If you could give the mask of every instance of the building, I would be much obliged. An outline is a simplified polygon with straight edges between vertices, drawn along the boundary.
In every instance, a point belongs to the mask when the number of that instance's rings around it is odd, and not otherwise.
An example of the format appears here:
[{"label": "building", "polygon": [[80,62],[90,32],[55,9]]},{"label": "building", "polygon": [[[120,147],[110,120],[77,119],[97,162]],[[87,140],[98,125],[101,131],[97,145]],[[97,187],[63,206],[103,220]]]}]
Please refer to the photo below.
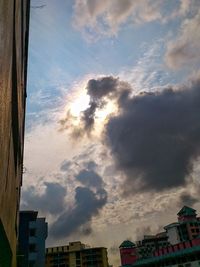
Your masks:
[{"label": "building", "polygon": [[28,42],[29,16],[30,4],[29,0],[0,0],[0,75],[0,162],[0,267],[16,266],[16,249],[18,230],[18,212],[19,206],[20,188],[22,181],[23,155],[24,133],[24,117],[25,111],[26,89],[27,58]]},{"label": "building", "polygon": [[21,211],[20,213],[19,224],[19,231],[18,254],[18,267],[44,267],[45,265],[45,241],[47,237],[47,223],[45,222],[45,218],[38,218],[38,212],[36,211]]},{"label": "building", "polygon": [[136,262],[140,259],[146,259],[154,256],[154,252],[159,249],[166,247],[169,245],[168,238],[167,234],[164,232],[160,233],[156,234],[158,235],[145,235],[144,237],[141,241],[137,241],[136,244],[128,240],[125,241],[120,245],[119,250],[120,248],[121,263],[124,267],[124,265],[132,264]]},{"label": "building", "polygon": [[46,249],[46,267],[109,267],[107,253],[107,249],[103,247],[97,247],[91,248],[83,244],[79,241],[75,242],[70,242],[68,246],[51,247]]},{"label": "building", "polygon": [[154,251],[164,247],[166,247],[169,245],[167,233],[166,232],[162,232],[155,235],[145,235],[143,240],[137,242],[137,251],[139,255],[139,258],[148,258],[153,256]]},{"label": "building", "polygon": [[136,245],[132,242],[128,240],[124,240],[126,241],[123,241],[119,248],[120,249],[120,253],[121,261],[122,266],[124,266],[135,263],[139,258]]},{"label": "building", "polygon": [[138,259],[134,264],[126,265],[128,267],[128,266],[133,267],[157,267],[161,266],[178,267],[195,267],[200,266],[200,237],[189,241],[183,242],[175,245],[171,245],[167,247],[154,252],[154,255],[151,257],[146,259],[142,258]]},{"label": "building", "polygon": [[197,218],[196,210],[186,206],[184,206],[178,213],[178,222],[170,224],[164,227],[166,231],[169,238],[169,242],[172,244],[176,244],[184,241],[191,240],[199,236],[200,232],[200,218]]},{"label": "building", "polygon": [[164,227],[165,231],[154,236],[144,236],[143,240],[139,241],[135,244],[127,240],[122,243],[119,248],[120,248],[121,264],[125,267],[143,267],[147,266],[152,267],[166,266],[175,267],[175,266],[182,267],[195,267],[200,266],[200,219],[197,217],[196,210],[186,206],[184,206],[178,213],[178,222],[172,223]]}]

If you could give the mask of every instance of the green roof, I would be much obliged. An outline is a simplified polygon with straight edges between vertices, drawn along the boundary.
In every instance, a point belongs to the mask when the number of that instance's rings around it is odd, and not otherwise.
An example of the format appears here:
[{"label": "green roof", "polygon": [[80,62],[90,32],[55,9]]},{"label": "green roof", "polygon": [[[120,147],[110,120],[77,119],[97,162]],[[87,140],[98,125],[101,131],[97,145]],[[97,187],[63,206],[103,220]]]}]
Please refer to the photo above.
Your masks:
[{"label": "green roof", "polygon": [[130,248],[135,247],[135,244],[132,242],[128,240],[124,240],[126,241],[123,241],[119,248]]},{"label": "green roof", "polygon": [[177,215],[192,216],[196,215],[196,210],[191,208],[187,206],[184,206],[178,213]]}]

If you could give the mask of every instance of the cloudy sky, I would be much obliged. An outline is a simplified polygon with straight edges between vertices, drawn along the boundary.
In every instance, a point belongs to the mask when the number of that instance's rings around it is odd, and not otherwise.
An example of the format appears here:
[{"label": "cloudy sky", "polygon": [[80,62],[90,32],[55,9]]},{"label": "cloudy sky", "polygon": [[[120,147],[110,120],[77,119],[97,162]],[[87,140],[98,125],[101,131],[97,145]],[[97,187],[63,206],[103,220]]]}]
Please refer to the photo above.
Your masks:
[{"label": "cloudy sky", "polygon": [[[117,267],[119,263],[118,245],[125,239],[137,240],[144,234],[156,233],[166,224],[176,220],[176,214],[183,205],[189,205],[200,211],[199,195],[200,149],[200,8],[199,0],[83,0],[32,0],[30,31],[28,78],[24,174],[21,208],[39,210],[41,216],[46,216],[49,226],[48,246],[62,245],[72,241],[79,240],[93,246],[104,246],[108,248],[110,263]],[[44,8],[36,8],[42,4]]]}]

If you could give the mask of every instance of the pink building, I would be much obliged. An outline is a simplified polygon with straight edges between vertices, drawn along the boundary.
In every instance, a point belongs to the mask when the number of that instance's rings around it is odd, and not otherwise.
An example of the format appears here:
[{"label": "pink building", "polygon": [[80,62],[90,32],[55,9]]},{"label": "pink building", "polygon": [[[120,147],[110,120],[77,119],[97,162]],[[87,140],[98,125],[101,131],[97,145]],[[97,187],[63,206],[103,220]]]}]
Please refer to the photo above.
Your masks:
[{"label": "pink building", "polygon": [[172,223],[164,227],[167,233],[169,242],[173,245],[180,243],[185,241],[192,240],[198,237],[200,233],[200,223],[199,218],[197,218],[196,210],[186,206],[184,206],[178,213],[178,222],[174,223]]},{"label": "pink building", "polygon": [[122,265],[126,265],[135,263],[138,259],[137,251],[136,250],[136,245],[132,242],[128,240],[125,240],[120,246],[119,248],[120,250],[121,261]]},{"label": "pink building", "polygon": [[128,240],[124,241],[120,246],[121,266],[124,267],[132,266],[135,267],[148,267],[171,266],[187,266],[195,266],[195,267],[200,265],[200,218],[198,218],[195,210],[185,205],[178,213],[178,221],[170,224],[164,227],[165,231],[156,235],[145,235],[143,240],[139,241],[135,244]]}]

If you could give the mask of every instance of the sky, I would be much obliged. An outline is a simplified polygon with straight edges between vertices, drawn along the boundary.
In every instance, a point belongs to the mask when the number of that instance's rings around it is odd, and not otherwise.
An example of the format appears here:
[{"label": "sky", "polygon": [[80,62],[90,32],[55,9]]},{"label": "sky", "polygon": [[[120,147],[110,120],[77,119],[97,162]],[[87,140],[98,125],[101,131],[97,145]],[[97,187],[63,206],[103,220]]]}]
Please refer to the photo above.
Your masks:
[{"label": "sky", "polygon": [[200,151],[200,6],[199,0],[100,0],[31,0],[28,72],[26,124],[23,185],[22,190],[21,209],[34,209],[39,211],[40,216],[46,216],[49,226],[47,246],[64,245],[71,241],[79,240],[92,246],[104,246],[108,248],[110,262],[115,267],[120,266],[118,246],[126,239],[136,241],[146,234],[152,234],[162,231],[163,226],[176,220],[176,214],[183,205],[188,205],[200,211],[199,195]]}]

